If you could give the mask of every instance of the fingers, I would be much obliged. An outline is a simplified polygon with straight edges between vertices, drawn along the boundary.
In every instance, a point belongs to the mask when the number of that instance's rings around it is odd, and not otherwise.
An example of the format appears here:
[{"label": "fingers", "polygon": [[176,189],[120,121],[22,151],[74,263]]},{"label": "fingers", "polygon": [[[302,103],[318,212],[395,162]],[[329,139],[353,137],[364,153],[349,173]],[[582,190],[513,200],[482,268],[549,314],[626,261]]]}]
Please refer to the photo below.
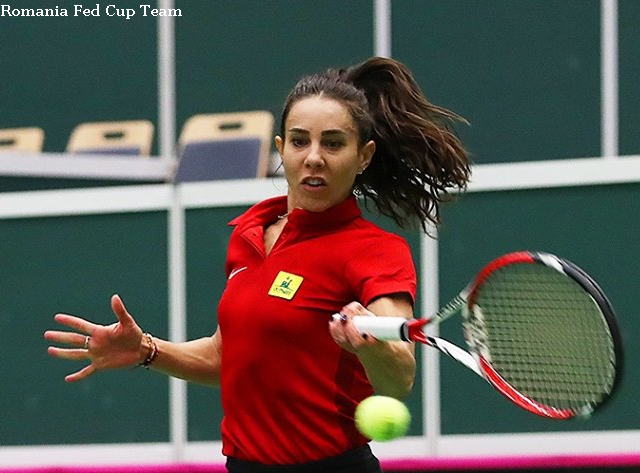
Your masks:
[{"label": "fingers", "polygon": [[56,322],[85,334],[90,335],[94,332],[97,325],[79,317],[67,314],[57,314],[53,317]]},{"label": "fingers", "polygon": [[84,360],[89,358],[88,350],[81,348],[71,348],[47,347],[47,353],[52,356],[63,359],[72,360]]},{"label": "fingers", "polygon": [[109,337],[114,334],[118,335],[120,327],[132,328],[136,326],[135,322],[126,309],[122,300],[117,294],[111,297],[111,307],[119,322],[108,327],[98,325],[76,316],[60,313],[55,315],[54,320],[58,323],[75,331],[67,332],[59,330],[49,330],[44,333],[44,339],[55,343],[67,345],[74,348],[63,348],[55,346],[49,346],[46,351],[50,356],[68,360],[91,360],[91,363],[80,370],[65,377],[66,382],[73,382],[82,380],[98,371],[97,367],[105,364],[100,359],[100,353],[109,348]]},{"label": "fingers", "polygon": [[131,326],[136,324],[133,318],[128,312],[122,300],[119,295],[116,294],[111,297],[111,307],[118,320],[122,325],[127,326]]},{"label": "fingers", "polygon": [[358,315],[374,315],[358,302],[355,301],[348,304],[341,309],[340,314],[346,315],[350,317]]},{"label": "fingers", "polygon": [[93,364],[91,364],[76,372],[65,377],[65,382],[76,382],[84,379],[90,376],[96,372],[96,370]]},{"label": "fingers", "polygon": [[366,334],[361,334],[350,321],[350,318],[357,315],[369,315],[373,316],[373,314],[357,302],[353,302],[342,308],[340,312],[341,317],[337,320],[331,320],[329,326],[330,333],[334,340],[340,347],[353,353],[357,352],[364,346],[369,346],[378,342],[375,338]]},{"label": "fingers", "polygon": [[44,338],[49,341],[62,344],[80,347],[84,347],[85,342],[87,336],[82,334],[70,332],[56,331],[51,330],[44,333]]},{"label": "fingers", "polygon": [[[87,349],[66,349],[55,347],[49,347],[46,352],[52,356],[58,358],[70,360],[84,360],[90,358]],[[95,373],[97,368],[91,363],[80,370],[65,377],[65,382],[74,382],[82,380]]]}]

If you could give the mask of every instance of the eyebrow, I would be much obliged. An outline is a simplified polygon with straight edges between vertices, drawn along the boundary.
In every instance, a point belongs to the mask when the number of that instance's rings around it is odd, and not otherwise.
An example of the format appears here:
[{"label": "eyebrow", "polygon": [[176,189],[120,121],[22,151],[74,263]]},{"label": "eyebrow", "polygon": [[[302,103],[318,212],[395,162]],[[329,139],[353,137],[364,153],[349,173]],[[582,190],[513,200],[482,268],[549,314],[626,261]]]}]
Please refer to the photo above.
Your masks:
[{"label": "eyebrow", "polygon": [[[321,136],[334,135],[346,135],[350,132],[340,129],[331,129],[327,130],[324,130],[321,132]],[[309,134],[308,130],[302,128],[294,127],[288,130],[289,132],[294,133]]]}]

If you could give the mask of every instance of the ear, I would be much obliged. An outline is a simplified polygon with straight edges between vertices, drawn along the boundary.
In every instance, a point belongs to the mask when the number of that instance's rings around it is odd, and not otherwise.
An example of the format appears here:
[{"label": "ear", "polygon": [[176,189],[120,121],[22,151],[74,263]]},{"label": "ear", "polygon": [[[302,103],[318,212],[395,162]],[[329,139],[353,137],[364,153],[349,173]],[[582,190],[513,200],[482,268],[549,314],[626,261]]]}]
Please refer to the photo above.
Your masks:
[{"label": "ear", "polygon": [[365,144],[360,151],[361,165],[360,169],[363,171],[368,167],[371,161],[376,149],[376,145],[374,141],[371,140]]},{"label": "ear", "polygon": [[277,150],[281,157],[283,155],[284,147],[284,141],[282,137],[278,135],[276,135],[274,141],[275,141],[275,145]]}]

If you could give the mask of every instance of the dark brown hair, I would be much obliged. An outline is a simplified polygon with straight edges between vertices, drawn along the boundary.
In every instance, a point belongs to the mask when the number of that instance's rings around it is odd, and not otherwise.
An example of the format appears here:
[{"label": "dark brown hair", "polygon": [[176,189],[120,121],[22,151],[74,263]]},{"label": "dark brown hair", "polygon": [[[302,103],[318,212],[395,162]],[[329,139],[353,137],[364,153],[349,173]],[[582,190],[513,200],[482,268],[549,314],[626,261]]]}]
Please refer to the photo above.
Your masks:
[{"label": "dark brown hair", "polygon": [[457,121],[467,123],[464,119],[450,111],[432,104],[426,98],[407,67],[394,59],[375,57],[360,64],[344,69],[331,69],[319,74],[303,77],[292,90],[286,100],[282,116],[280,134],[284,138],[286,120],[292,106],[299,100],[310,96],[321,95],[341,102],[348,108],[358,129],[361,146],[371,139],[376,143],[376,151],[368,168],[355,179],[354,192],[373,202],[381,213],[390,217],[402,228],[418,222],[425,231],[427,222],[440,224],[440,205],[450,194],[452,188],[464,189],[470,176],[470,163],[467,153],[450,126]]}]

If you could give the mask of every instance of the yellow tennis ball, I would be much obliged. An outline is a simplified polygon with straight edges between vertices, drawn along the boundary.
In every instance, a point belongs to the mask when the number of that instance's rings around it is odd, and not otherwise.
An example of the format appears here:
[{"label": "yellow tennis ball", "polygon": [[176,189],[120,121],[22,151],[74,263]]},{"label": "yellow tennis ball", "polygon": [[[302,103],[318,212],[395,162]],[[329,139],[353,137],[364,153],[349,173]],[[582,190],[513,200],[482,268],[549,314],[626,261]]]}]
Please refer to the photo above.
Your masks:
[{"label": "yellow tennis ball", "polygon": [[356,408],[355,413],[355,424],[359,431],[365,436],[373,440],[380,441],[389,441],[405,435],[410,425],[411,417],[409,410],[404,403],[394,398],[385,396],[374,395],[367,398],[360,402]]}]

